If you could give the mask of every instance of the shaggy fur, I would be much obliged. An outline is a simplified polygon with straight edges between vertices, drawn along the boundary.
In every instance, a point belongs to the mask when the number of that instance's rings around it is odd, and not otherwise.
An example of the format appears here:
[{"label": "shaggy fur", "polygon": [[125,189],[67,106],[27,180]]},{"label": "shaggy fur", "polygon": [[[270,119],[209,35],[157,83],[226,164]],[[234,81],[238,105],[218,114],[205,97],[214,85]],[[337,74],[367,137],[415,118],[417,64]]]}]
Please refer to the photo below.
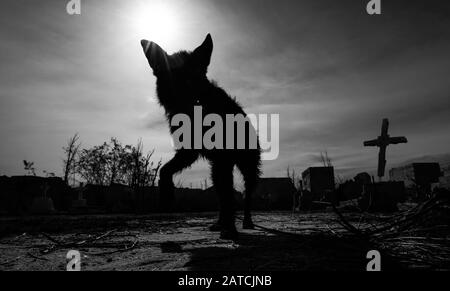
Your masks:
[{"label": "shaggy fur", "polygon": [[[209,33],[203,44],[192,52],[182,51],[169,56],[163,49],[156,44],[145,40],[140,41],[157,81],[157,94],[160,105],[164,107],[169,124],[175,114],[182,113],[191,117],[191,124],[193,119],[194,106],[202,106],[203,116],[210,113],[218,114],[225,120],[225,114],[242,114],[246,116],[241,106],[214,82],[209,80],[206,76],[213,48],[213,43]],[[244,213],[244,228],[253,228],[250,210],[251,206],[251,195],[255,188],[260,174],[260,148],[258,143],[257,149],[251,149],[247,146],[243,150],[195,149],[183,149],[177,150],[175,156],[160,169],[160,184],[161,198],[166,211],[170,211],[173,204],[174,194],[173,175],[189,167],[199,158],[204,158],[209,161],[211,169],[211,176],[215,189],[219,196],[220,210],[219,219],[217,223],[211,227],[211,230],[220,230],[222,238],[236,238],[237,234],[234,217],[234,204],[233,171],[235,165],[243,175],[245,186]],[[250,131],[255,129],[250,125],[246,130],[247,141]],[[178,128],[170,126],[171,134]],[[224,133],[224,144],[226,144],[226,138]]]}]

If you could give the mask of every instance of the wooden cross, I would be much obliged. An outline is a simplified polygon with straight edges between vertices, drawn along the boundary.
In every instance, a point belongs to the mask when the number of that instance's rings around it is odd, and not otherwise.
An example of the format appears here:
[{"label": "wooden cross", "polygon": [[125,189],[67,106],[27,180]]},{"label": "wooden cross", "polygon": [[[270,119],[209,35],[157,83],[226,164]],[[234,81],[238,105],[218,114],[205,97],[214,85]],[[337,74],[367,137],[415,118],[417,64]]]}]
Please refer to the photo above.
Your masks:
[{"label": "wooden cross", "polygon": [[406,137],[390,137],[388,133],[389,123],[389,119],[383,119],[381,134],[377,139],[364,142],[364,146],[375,146],[380,148],[379,152],[378,171],[378,176],[381,180],[385,173],[386,159],[386,149],[388,145],[395,144],[406,143],[408,142]]}]

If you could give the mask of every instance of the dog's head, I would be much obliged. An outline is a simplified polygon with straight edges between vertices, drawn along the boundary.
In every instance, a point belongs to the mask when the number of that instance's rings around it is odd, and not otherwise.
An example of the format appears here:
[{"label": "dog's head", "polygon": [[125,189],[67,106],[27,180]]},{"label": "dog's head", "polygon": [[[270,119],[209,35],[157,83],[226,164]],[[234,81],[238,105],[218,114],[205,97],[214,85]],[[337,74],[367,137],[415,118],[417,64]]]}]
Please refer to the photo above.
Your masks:
[{"label": "dog's head", "polygon": [[213,42],[210,34],[209,33],[203,43],[193,51],[191,52],[182,51],[171,55],[167,54],[159,45],[153,42],[145,40],[140,41],[147,59],[152,69],[155,76],[159,79],[164,79],[179,86],[183,86],[183,83],[192,83],[206,78],[207,69],[210,63],[213,46]]}]

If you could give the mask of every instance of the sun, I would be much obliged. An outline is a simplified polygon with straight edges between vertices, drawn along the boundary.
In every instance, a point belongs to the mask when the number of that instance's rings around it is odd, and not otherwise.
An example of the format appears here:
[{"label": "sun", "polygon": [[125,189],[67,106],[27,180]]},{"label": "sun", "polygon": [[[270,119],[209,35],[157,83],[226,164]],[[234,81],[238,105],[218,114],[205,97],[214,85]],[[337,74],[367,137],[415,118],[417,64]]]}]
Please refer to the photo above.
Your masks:
[{"label": "sun", "polygon": [[178,18],[176,14],[176,10],[167,3],[169,1],[152,1],[148,2],[144,2],[140,3],[133,14],[131,15],[131,19],[135,33],[137,38],[142,39],[147,39],[155,42],[163,46],[171,46],[178,37],[178,33],[179,29],[178,24]]}]

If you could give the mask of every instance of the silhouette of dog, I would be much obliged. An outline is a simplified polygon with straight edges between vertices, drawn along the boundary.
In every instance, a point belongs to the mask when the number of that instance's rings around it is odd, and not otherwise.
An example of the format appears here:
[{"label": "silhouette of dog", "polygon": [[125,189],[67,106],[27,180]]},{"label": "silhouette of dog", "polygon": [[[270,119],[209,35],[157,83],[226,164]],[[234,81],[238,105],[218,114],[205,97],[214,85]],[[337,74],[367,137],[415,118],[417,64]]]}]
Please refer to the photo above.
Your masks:
[{"label": "silhouette of dog", "polygon": [[[210,63],[213,47],[213,41],[209,33],[203,43],[192,52],[182,51],[169,55],[156,43],[145,40],[140,41],[146,56],[156,78],[156,89],[159,102],[164,109],[169,123],[176,114],[185,114],[191,118],[191,124],[194,116],[194,106],[201,106],[203,114],[218,114],[224,121],[227,114],[240,114],[247,116],[240,105],[213,81],[207,79],[207,70]],[[245,135],[247,141],[253,132],[256,137],[256,147],[251,147],[246,143],[244,148],[222,149],[189,148],[177,149],[174,157],[161,168],[159,185],[163,207],[165,211],[171,211],[174,203],[174,192],[173,175],[189,167],[200,158],[208,159],[211,169],[211,178],[219,199],[220,209],[218,221],[209,228],[213,231],[221,231],[221,237],[225,239],[235,239],[238,234],[235,227],[233,173],[235,165],[243,176],[245,188],[243,229],[249,229],[254,227],[251,216],[251,197],[260,175],[261,151],[254,128],[250,123],[246,123]],[[170,125],[172,135],[177,127]],[[223,137],[223,144],[227,144],[225,131]],[[234,143],[237,138],[234,134]]]}]

